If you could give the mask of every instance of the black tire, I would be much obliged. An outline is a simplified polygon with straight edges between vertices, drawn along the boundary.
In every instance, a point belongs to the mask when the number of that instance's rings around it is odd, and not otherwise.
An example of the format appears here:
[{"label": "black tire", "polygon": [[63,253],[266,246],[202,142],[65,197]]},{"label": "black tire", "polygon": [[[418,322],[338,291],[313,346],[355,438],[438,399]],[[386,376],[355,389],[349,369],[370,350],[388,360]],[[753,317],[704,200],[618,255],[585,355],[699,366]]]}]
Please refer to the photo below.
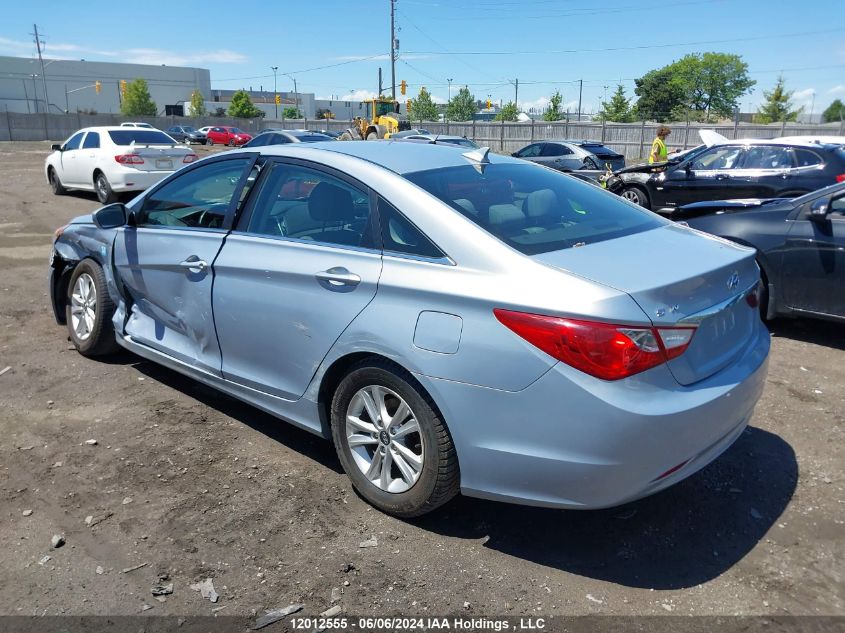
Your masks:
[{"label": "black tire", "polygon": [[230,139],[228,143],[228,146],[232,147],[236,144],[235,143],[234,139]]},{"label": "black tire", "polygon": [[648,197],[645,191],[638,187],[634,186],[626,186],[621,191],[620,196],[638,205],[648,209],[650,208]]},{"label": "black tire", "polygon": [[[371,359],[353,366],[335,390],[331,405],[332,434],[338,457],[354,488],[365,500],[383,512],[402,518],[410,518],[428,513],[452,499],[459,491],[460,476],[457,456],[450,434],[435,405],[416,380],[407,372],[387,361]],[[353,458],[346,433],[346,416],[354,395],[368,386],[386,387],[405,400],[419,426],[418,438],[422,448],[422,466],[418,478],[412,486],[403,492],[389,492],[377,486],[368,479]],[[382,444],[377,442],[375,450],[382,449]]]},{"label": "black tire", "polygon": [[[72,273],[68,288],[66,305],[65,309],[66,321],[70,339],[76,348],[82,355],[90,357],[112,354],[119,350],[119,346],[116,341],[112,322],[115,306],[108,293],[106,278],[102,269],[97,263],[90,259],[85,259],[78,264]],[[73,314],[74,306],[74,300],[73,296],[78,282],[83,275],[87,275],[88,279],[93,282],[95,293],[93,315],[93,323],[88,332],[87,336],[79,334],[74,326]]]},{"label": "black tire", "polygon": [[94,176],[94,187],[98,200],[103,204],[110,204],[118,200],[118,196],[111,188],[107,178],[102,172],[96,172]]},{"label": "black tire", "polygon": [[214,143],[213,139],[209,138],[207,138],[205,142],[205,145],[209,146],[213,146],[214,144]]},{"label": "black tire", "polygon": [[63,195],[68,191],[62,184],[58,175],[52,167],[49,170],[49,181],[52,191],[54,195]]}]

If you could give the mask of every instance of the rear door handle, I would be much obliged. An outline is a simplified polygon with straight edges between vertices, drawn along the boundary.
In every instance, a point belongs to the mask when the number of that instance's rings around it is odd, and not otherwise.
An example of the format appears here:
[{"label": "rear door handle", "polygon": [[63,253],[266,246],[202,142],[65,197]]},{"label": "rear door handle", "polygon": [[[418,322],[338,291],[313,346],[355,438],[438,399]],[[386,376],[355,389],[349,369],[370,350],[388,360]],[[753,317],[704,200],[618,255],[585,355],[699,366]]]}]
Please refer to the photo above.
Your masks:
[{"label": "rear door handle", "polygon": [[361,280],[360,276],[352,273],[343,267],[334,267],[327,270],[315,273],[315,277],[324,288],[331,290],[349,290],[357,286]]},{"label": "rear door handle", "polygon": [[191,272],[201,272],[205,271],[208,267],[208,263],[197,256],[194,255],[189,257],[184,261],[180,262],[179,266],[183,268],[187,269]]},{"label": "rear door handle", "polygon": [[726,180],[731,178],[732,177],[728,174],[717,174],[716,177],[717,180]]}]

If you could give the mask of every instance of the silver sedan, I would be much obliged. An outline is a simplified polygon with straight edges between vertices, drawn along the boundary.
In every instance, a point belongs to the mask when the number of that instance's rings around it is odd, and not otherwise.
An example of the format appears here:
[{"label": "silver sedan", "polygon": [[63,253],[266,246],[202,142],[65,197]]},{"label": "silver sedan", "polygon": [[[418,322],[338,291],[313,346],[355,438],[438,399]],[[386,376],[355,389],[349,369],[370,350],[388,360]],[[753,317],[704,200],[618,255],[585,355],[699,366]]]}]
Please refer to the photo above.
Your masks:
[{"label": "silver sedan", "polygon": [[759,318],[759,273],[753,251],[671,223],[604,191],[525,161],[453,147],[401,142],[327,143],[264,147],[227,152],[186,167],[129,203],[106,206],[58,230],[50,270],[50,293],[56,315],[81,353],[93,357],[123,347],[331,440],[355,489],[376,508],[406,518],[433,510],[457,494],[553,507],[596,508],[616,505],[651,494],[685,478],[715,459],[744,430],[764,385],[770,336]]}]

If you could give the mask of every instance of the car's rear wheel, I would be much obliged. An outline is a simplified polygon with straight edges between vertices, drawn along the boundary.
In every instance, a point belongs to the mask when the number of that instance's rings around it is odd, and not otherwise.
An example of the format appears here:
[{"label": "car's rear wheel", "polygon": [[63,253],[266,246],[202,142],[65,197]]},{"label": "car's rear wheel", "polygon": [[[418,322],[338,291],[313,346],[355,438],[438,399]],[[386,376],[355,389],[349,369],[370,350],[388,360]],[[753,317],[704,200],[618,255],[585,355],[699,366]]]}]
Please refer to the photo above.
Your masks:
[{"label": "car's rear wheel", "polygon": [[86,356],[96,356],[114,353],[119,348],[116,342],[112,321],[115,307],[108,293],[105,275],[101,267],[91,259],[85,259],[77,265],[72,274],[68,288],[68,294],[66,306],[66,321],[71,341],[80,353]]},{"label": "car's rear wheel", "polygon": [[117,201],[117,194],[112,189],[105,175],[101,172],[97,172],[94,177],[95,190],[98,200],[103,204],[109,204]]},{"label": "car's rear wheel", "polygon": [[450,500],[459,491],[459,471],[457,457],[449,432],[434,404],[416,380],[408,373],[385,361],[372,360],[363,362],[353,367],[337,387],[331,405],[332,434],[339,458],[356,491],[367,501],[382,511],[403,518],[418,516],[431,511]]},{"label": "car's rear wheel", "polygon": [[638,187],[628,186],[623,189],[620,195],[625,199],[638,205],[649,209],[648,197],[644,191]]},{"label": "car's rear wheel", "polygon": [[68,190],[63,186],[59,177],[55,170],[51,167],[49,171],[49,181],[51,188],[54,195],[64,195]]}]

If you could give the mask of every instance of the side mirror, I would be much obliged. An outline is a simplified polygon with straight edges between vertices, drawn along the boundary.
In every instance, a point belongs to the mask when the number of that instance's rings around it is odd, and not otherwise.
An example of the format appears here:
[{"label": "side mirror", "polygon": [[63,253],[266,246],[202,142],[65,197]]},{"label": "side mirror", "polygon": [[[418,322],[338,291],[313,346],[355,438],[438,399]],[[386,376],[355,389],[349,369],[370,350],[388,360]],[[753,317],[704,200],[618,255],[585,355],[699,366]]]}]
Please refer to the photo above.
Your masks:
[{"label": "side mirror", "polygon": [[811,203],[809,211],[809,219],[818,222],[822,222],[826,220],[830,209],[829,200],[826,198],[821,198]]},{"label": "side mirror", "polygon": [[126,225],[128,217],[128,208],[122,203],[114,203],[105,206],[98,209],[92,214],[94,222],[98,228],[105,229],[111,229]]},{"label": "side mirror", "polygon": [[518,152],[514,152],[510,155],[513,157],[518,157]]},{"label": "side mirror", "polygon": [[62,145],[60,144],[52,144],[51,147],[51,151],[62,151]]}]

